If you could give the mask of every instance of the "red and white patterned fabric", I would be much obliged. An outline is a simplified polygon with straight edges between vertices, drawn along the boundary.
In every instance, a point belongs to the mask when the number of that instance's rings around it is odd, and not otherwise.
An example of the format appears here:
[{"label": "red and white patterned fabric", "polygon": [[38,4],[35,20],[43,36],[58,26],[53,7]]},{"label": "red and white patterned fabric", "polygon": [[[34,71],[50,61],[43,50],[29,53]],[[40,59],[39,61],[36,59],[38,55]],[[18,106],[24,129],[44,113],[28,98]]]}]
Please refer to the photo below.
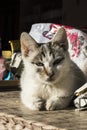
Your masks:
[{"label": "red and white patterned fabric", "polygon": [[68,42],[69,42],[69,50],[68,50],[70,54],[71,59],[84,71],[84,65],[86,65],[87,63],[87,34],[80,30],[69,26],[62,25],[50,23],[36,23],[38,24],[33,24],[29,33],[38,43],[45,43],[50,41],[56,33],[59,27],[60,28],[62,26],[64,26],[66,30]]}]

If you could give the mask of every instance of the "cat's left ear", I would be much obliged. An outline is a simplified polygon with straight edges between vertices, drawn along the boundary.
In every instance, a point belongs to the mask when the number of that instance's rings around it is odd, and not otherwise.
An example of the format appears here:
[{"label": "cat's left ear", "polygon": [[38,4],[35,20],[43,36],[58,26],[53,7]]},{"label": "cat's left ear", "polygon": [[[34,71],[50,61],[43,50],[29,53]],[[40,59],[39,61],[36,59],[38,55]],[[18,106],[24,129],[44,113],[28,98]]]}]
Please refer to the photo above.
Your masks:
[{"label": "cat's left ear", "polygon": [[52,40],[52,44],[55,45],[57,45],[61,47],[65,50],[69,49],[68,48],[68,44],[66,31],[64,27],[63,26],[59,28],[56,34]]},{"label": "cat's left ear", "polygon": [[21,49],[22,54],[26,57],[30,55],[28,54],[30,54],[35,51],[35,50],[37,47],[37,43],[36,42],[28,33],[24,32],[23,32],[20,37]]}]

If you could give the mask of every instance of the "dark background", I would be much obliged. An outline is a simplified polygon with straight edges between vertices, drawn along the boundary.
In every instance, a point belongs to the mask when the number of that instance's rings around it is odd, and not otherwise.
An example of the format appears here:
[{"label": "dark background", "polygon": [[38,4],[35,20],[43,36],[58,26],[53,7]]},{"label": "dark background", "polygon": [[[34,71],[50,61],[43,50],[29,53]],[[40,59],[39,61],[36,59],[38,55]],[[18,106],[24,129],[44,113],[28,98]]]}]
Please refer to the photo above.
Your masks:
[{"label": "dark background", "polygon": [[53,23],[62,24],[75,27],[80,29],[87,28],[87,0],[6,0],[8,1],[4,0],[0,4],[0,36],[2,40],[2,50],[9,49],[9,46],[8,41],[11,40],[15,40],[20,38],[20,34],[24,31],[29,32],[30,29],[32,24],[37,23]]}]

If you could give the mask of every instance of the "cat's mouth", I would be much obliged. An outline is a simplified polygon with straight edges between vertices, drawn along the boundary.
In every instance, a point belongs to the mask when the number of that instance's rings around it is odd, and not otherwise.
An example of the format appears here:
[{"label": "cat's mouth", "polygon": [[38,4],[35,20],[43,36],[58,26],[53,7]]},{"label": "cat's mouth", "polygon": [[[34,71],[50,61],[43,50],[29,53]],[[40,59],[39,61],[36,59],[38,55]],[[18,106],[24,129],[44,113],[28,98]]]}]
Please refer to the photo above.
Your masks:
[{"label": "cat's mouth", "polygon": [[55,77],[49,77],[45,80],[48,82],[52,82],[55,81]]}]

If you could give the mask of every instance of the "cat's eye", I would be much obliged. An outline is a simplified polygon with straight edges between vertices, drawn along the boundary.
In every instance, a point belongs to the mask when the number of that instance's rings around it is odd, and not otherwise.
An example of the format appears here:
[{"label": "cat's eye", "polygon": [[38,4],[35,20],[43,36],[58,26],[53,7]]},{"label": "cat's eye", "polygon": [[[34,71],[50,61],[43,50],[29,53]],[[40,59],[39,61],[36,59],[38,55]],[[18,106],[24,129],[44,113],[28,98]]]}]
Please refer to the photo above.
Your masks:
[{"label": "cat's eye", "polygon": [[39,62],[34,63],[38,66],[44,66],[44,64],[40,62]]},{"label": "cat's eye", "polygon": [[62,62],[64,58],[62,57],[63,58],[59,58],[54,61],[53,65],[57,65],[61,63]]},{"label": "cat's eye", "polygon": [[38,66],[44,66],[44,64],[40,62],[32,62],[32,64],[34,64]]}]

